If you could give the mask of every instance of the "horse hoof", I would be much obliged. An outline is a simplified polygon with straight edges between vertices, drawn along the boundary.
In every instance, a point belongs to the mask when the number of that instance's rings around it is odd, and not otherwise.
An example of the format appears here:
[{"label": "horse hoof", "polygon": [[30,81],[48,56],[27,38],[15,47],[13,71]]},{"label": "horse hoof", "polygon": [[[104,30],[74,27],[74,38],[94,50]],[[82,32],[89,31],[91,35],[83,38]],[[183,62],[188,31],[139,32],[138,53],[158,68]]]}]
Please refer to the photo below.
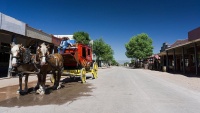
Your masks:
[{"label": "horse hoof", "polygon": [[32,92],[36,92],[36,89],[34,87]]},{"label": "horse hoof", "polygon": [[57,90],[61,88],[61,86],[60,84],[57,88]]},{"label": "horse hoof", "polygon": [[40,94],[41,93],[41,89],[39,89],[35,91],[37,92],[35,93]]},{"label": "horse hoof", "polygon": [[24,89],[24,93],[28,93],[28,89],[26,89],[25,91]]},{"label": "horse hoof", "polygon": [[38,94],[43,95],[46,93],[43,91],[42,91]]},{"label": "horse hoof", "polygon": [[20,91],[18,90],[17,89],[16,94],[20,94]]},{"label": "horse hoof", "polygon": [[55,85],[51,88],[54,90],[58,89],[57,88]]},{"label": "horse hoof", "polygon": [[36,93],[41,95],[45,94],[45,91],[41,89],[38,89],[36,92]]}]

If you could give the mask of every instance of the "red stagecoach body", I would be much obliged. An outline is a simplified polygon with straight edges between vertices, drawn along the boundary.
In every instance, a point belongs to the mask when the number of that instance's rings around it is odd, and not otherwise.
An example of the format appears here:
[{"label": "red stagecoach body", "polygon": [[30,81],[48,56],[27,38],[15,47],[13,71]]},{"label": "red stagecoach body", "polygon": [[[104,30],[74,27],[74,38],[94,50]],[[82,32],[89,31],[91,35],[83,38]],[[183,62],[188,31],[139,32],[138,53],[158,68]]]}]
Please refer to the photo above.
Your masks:
[{"label": "red stagecoach body", "polygon": [[88,71],[89,70],[92,63],[93,63],[92,56],[92,48],[90,46],[79,43],[76,43],[74,47],[68,47],[65,51],[64,55],[63,53],[62,55],[64,59],[64,68],[65,70],[78,69],[84,68]]}]

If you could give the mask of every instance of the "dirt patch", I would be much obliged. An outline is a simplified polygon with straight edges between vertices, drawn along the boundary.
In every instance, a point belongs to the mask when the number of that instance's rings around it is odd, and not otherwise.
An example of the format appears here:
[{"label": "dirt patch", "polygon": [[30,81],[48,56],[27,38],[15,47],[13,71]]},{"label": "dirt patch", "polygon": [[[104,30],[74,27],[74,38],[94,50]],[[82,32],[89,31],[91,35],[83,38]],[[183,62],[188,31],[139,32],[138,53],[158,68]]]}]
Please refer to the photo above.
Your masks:
[{"label": "dirt patch", "polygon": [[0,106],[5,107],[13,107],[17,106],[19,107],[26,106],[43,105],[47,105],[54,104],[59,105],[72,101],[76,100],[78,97],[85,96],[90,96],[89,94],[92,90],[93,89],[89,87],[92,85],[88,83],[84,84],[81,83],[75,80],[75,81],[70,80],[67,78],[62,81],[62,88],[58,90],[54,90],[50,87],[54,84],[48,82],[47,84],[46,82],[47,87],[46,94],[44,95],[40,95],[33,92],[33,88],[36,84],[36,82],[33,82],[29,83],[29,88],[30,86],[28,93],[23,95],[16,94],[17,88],[18,90],[18,85],[6,87],[4,88],[0,88]]}]

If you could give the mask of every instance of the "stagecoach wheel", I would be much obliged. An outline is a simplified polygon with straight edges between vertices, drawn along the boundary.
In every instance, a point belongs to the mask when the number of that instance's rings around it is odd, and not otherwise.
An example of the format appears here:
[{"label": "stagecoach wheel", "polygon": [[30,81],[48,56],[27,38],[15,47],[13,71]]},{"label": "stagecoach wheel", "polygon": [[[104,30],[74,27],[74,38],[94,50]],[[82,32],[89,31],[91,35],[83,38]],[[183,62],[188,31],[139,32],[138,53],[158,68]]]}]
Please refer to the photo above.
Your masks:
[{"label": "stagecoach wheel", "polygon": [[53,74],[51,74],[50,79],[51,83],[54,83],[55,81]]},{"label": "stagecoach wheel", "polygon": [[86,72],[85,68],[82,68],[81,71],[81,79],[82,83],[85,83],[86,81]]},{"label": "stagecoach wheel", "polygon": [[93,77],[93,79],[95,79],[99,76],[97,74],[98,70],[98,66],[96,62],[94,62],[93,65],[92,73]]}]

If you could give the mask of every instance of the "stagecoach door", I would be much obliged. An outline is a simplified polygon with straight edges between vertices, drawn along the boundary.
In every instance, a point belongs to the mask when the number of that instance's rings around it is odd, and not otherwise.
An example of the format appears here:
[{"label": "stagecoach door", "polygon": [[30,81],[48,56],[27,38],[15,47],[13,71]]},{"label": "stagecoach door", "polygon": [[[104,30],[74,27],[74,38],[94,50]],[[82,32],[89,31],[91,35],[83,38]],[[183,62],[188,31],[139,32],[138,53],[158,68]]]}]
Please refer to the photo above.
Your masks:
[{"label": "stagecoach door", "polygon": [[86,58],[86,48],[84,47],[82,47],[82,57]]}]

